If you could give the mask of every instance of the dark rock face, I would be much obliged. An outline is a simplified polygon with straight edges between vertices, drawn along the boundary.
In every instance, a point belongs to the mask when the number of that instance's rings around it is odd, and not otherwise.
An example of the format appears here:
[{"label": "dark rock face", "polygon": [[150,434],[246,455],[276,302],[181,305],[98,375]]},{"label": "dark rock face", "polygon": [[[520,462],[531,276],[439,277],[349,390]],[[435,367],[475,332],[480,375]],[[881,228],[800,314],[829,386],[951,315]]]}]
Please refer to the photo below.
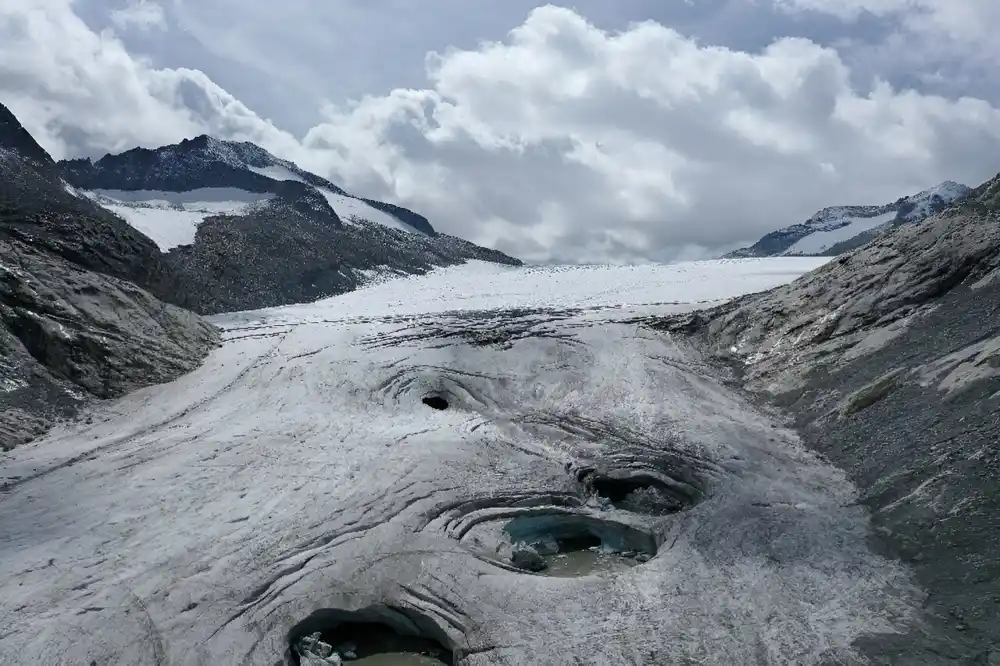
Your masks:
[{"label": "dark rock face", "polygon": [[23,128],[15,115],[0,103],[0,151],[9,151],[16,154],[21,158],[32,162],[38,166],[51,166],[54,162],[45,150],[41,148],[27,130]]},{"label": "dark rock face", "polygon": [[59,163],[64,178],[72,185],[81,189],[156,190],[176,192],[199,188],[230,187],[255,192],[272,192],[277,184],[295,181],[279,181],[251,170],[278,166],[313,186],[326,188],[343,195],[343,190],[328,181],[296,167],[293,163],[278,159],[253,143],[221,141],[205,135],[191,139],[186,139],[177,144],[154,149],[136,148],[117,155],[108,154],[96,162],[86,159],[67,160]]},{"label": "dark rock face", "polygon": [[216,330],[193,314],[159,301],[155,296],[174,297],[177,282],[170,267],[151,240],[115,216],[85,198],[76,196],[61,183],[56,165],[4,107],[0,106],[0,395],[0,447],[7,450],[44,432],[55,418],[69,416],[88,399],[112,397],[145,385],[169,380],[196,367],[217,341]]},{"label": "dark rock face", "polygon": [[168,267],[154,243],[124,221],[87,199],[71,193],[59,179],[59,170],[48,155],[13,118],[9,111],[0,105],[0,237],[0,241],[17,241],[59,256],[82,267],[131,281],[162,297],[169,297],[174,287]]},{"label": "dark rock face", "polygon": [[912,566],[928,596],[919,626],[907,635],[872,635],[858,643],[874,664],[988,664],[1000,659],[1000,536],[996,516],[1000,515],[1000,421],[997,417],[1000,392],[1000,175],[974,191],[965,202],[917,226],[904,226],[784,287],[692,317],[655,321],[654,327],[699,337],[721,359],[733,364],[749,388],[787,408],[806,443],[849,474],[861,491],[861,502],[870,510],[878,548]]}]

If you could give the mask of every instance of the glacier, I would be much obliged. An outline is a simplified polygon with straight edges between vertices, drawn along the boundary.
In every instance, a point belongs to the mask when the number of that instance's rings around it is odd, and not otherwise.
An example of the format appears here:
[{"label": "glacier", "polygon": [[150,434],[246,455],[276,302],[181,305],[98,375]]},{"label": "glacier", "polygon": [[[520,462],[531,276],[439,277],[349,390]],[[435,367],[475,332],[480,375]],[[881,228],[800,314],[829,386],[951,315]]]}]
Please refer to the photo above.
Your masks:
[{"label": "glacier", "polygon": [[[216,316],[224,341],[201,368],[176,380],[100,404],[41,439],[4,455],[0,475],[0,664],[278,665],[310,662],[293,648],[317,631],[356,626],[432,642],[462,664],[851,664],[860,635],[905,629],[921,599],[907,568],[870,550],[868,518],[845,474],[803,446],[778,415],[733,387],[726,373],[683,341],[644,327],[643,316],[687,311],[785,283],[827,261],[821,258],[770,258],[653,266],[512,267],[476,262],[383,282],[318,302]],[[646,553],[626,566],[556,575],[518,569],[510,560],[511,549],[534,537],[559,545],[582,538],[604,557]],[[676,502],[668,510],[618,501],[634,488],[664,493]]]}]

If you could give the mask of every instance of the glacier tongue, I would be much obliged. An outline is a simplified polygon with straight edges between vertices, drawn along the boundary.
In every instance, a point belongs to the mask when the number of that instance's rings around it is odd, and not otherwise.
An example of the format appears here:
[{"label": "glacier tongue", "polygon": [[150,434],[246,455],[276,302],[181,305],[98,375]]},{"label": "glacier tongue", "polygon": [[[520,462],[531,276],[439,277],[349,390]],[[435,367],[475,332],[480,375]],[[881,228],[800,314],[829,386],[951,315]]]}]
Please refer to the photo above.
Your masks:
[{"label": "glacier tongue", "polygon": [[[202,368],[169,384],[140,390],[5,457],[0,522],[0,663],[47,663],[194,664],[296,664],[291,645],[315,632],[357,630],[440,646],[466,664],[836,663],[852,660],[852,641],[865,632],[899,630],[918,599],[905,569],[868,551],[866,516],[844,475],[804,449],[793,434],[732,390],[695,352],[628,319],[634,313],[694,309],[696,300],[719,299],[784,283],[820,260],[777,259],[639,268],[489,269],[474,264],[395,281],[305,306],[219,317],[227,340]],[[652,540],[655,557],[617,572],[550,578],[516,570],[505,559],[504,526],[514,518],[531,518],[535,529],[565,530],[552,541],[582,534],[609,546],[619,534]],[[684,500],[676,513],[642,513],[592,500],[588,478],[657,483]],[[430,409],[422,400],[430,395],[445,398],[447,409]],[[478,285],[484,297],[454,289],[456,282]],[[637,269],[659,286],[645,293]],[[375,645],[358,639],[358,655]]]}]

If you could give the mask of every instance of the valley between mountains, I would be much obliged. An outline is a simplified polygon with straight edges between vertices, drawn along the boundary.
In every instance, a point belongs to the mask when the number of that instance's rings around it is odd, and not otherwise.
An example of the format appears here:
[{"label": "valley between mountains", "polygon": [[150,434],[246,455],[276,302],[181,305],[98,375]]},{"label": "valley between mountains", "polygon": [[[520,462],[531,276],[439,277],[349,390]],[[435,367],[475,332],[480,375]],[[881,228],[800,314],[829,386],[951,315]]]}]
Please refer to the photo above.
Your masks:
[{"label": "valley between mountains", "polygon": [[1000,176],[974,189],[944,187],[893,211],[894,220],[919,208],[927,215],[894,223],[838,257],[766,256],[646,266],[525,266],[512,257],[438,232],[417,213],[357,197],[254,146],[200,137],[176,145],[81,162],[55,163],[8,113],[0,116],[0,408],[0,664],[319,666],[323,664],[600,665],[791,664],[1000,664],[999,420],[1000,372]]}]

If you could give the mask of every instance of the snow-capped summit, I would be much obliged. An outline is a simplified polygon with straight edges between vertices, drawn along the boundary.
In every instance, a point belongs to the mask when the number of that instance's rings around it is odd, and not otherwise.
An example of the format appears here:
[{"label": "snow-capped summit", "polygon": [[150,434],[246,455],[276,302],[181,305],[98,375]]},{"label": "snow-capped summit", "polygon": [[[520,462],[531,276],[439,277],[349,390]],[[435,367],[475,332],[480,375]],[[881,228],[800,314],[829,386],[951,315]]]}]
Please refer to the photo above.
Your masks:
[{"label": "snow-capped summit", "polygon": [[[435,231],[426,218],[411,211],[385,203],[352,196],[328,180],[300,168],[291,161],[280,159],[254,143],[218,140],[205,134],[156,149],[137,148],[115,155],[108,154],[95,162],[88,159],[67,160],[60,163],[68,182],[76,187],[91,191],[181,192],[209,188],[225,188],[254,193],[301,194],[313,188],[337,213],[334,225],[357,216],[400,229],[434,235]],[[316,209],[326,208],[321,202]]]},{"label": "snow-capped summit", "polygon": [[835,206],[822,209],[803,223],[792,225],[767,234],[752,246],[729,253],[727,258],[778,256],[834,256],[866,244],[879,235],[901,224],[920,222],[968,195],[972,188],[952,181],[945,181],[939,185],[882,206]]},{"label": "snow-capped summit", "polygon": [[909,221],[921,220],[938,212],[948,205],[967,196],[972,191],[971,187],[952,181],[946,181],[938,185],[906,198],[900,208],[899,216]]},{"label": "snow-capped summit", "polygon": [[76,185],[86,189],[133,189],[179,191],[190,189],[195,185],[202,187],[237,187],[251,191],[266,191],[272,188],[274,181],[297,181],[343,193],[341,189],[325,179],[300,169],[293,163],[279,158],[253,143],[218,140],[205,134],[155,149],[135,148],[119,154],[109,154],[94,162],[89,159],[74,159],[61,162],[68,179]]},{"label": "snow-capped summit", "polygon": [[77,159],[59,162],[61,173],[73,192],[109,210],[153,240],[177,270],[181,284],[177,294],[181,304],[202,314],[310,301],[352,290],[379,275],[421,273],[434,267],[451,265],[474,259],[510,264],[521,263],[512,257],[436,231],[424,216],[393,204],[355,196],[335,184],[249,142],[226,141],[203,135],[155,149],[137,148],[118,154],[109,154],[96,161]]}]

